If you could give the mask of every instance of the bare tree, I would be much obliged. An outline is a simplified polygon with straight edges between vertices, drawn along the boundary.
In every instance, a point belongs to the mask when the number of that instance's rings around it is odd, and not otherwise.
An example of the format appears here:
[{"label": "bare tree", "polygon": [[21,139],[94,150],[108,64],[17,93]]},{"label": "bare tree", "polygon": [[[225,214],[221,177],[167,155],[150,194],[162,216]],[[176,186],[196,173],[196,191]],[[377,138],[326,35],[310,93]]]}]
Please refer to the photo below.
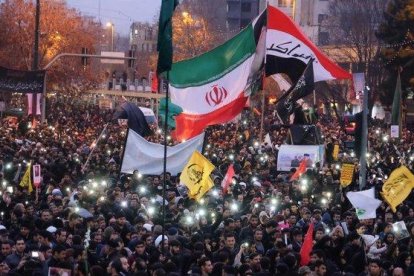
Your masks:
[{"label": "bare tree", "polygon": [[381,50],[381,46],[376,36],[376,32],[383,18],[383,14],[388,0],[331,0],[329,7],[328,16],[322,23],[322,28],[329,32],[330,43],[336,47],[341,48],[341,50],[352,64],[354,72],[361,72],[365,73],[366,83],[370,85],[374,92],[372,94],[374,98],[384,77],[384,66],[378,58]]},{"label": "bare tree", "polygon": [[223,13],[223,5],[225,5],[225,0],[219,0],[203,1],[199,0],[185,0],[180,4],[176,10],[173,21],[174,61],[190,58],[201,54],[221,44],[226,39],[225,24],[225,13]]}]

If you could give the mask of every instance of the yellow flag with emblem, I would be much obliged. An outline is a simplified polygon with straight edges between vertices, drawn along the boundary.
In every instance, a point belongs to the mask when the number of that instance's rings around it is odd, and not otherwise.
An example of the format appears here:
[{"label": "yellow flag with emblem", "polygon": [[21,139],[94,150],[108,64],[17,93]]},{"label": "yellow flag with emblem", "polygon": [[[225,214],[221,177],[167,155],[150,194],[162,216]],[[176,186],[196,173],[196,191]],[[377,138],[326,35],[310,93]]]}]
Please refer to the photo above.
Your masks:
[{"label": "yellow flag with emblem", "polygon": [[389,205],[393,212],[396,212],[396,207],[404,201],[408,196],[411,192],[412,188],[414,188],[414,176],[408,168],[404,166],[401,166],[393,171],[386,182],[383,185],[381,194],[384,199]]},{"label": "yellow flag with emblem", "polygon": [[21,180],[19,186],[24,187],[22,188],[27,188],[30,194],[33,190],[33,188],[31,176],[31,164],[29,163],[25,172],[22,179]]},{"label": "yellow flag with emblem", "polygon": [[197,201],[201,201],[200,200],[210,189],[214,187],[214,183],[213,181],[209,176],[206,185],[202,186],[199,191],[195,194],[194,195],[190,193],[189,196],[189,198],[194,199]]},{"label": "yellow flag with emblem", "polygon": [[189,194],[190,198],[199,199],[209,190],[210,190],[213,185],[212,181],[210,177],[211,172],[215,169],[215,166],[199,152],[195,151],[184,168],[182,172],[180,177],[180,181],[189,189]]}]

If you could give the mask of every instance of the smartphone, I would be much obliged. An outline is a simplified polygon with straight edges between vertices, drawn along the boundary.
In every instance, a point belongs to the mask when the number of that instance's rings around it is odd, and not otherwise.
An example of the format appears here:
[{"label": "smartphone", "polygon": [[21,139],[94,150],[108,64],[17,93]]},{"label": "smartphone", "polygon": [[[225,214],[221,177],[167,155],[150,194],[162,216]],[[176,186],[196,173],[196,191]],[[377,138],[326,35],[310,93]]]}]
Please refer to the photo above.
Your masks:
[{"label": "smartphone", "polygon": [[37,251],[32,251],[31,253],[31,257],[34,258],[39,258],[39,252]]}]

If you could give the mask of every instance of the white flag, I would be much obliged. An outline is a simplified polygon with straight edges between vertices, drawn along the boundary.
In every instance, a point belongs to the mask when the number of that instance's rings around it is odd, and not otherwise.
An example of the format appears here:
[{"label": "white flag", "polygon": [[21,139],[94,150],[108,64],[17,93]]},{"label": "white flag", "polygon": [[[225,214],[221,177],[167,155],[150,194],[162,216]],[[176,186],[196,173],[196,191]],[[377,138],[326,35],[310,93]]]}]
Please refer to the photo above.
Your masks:
[{"label": "white flag", "polygon": [[[164,146],[161,144],[156,144],[148,141],[129,128],[129,130],[123,160],[121,168],[121,172],[131,174],[137,169],[142,175],[160,175],[163,171]],[[171,175],[176,175],[182,171],[194,151],[202,151],[202,147],[204,140],[204,133],[194,137],[187,141],[172,147],[167,147],[167,172],[171,173]]]},{"label": "white flag", "polygon": [[348,192],[346,195],[355,209],[356,209],[356,212],[358,219],[363,219],[376,218],[376,210],[380,205],[382,201],[375,198],[374,189],[375,188],[371,188],[371,189],[358,192]]}]

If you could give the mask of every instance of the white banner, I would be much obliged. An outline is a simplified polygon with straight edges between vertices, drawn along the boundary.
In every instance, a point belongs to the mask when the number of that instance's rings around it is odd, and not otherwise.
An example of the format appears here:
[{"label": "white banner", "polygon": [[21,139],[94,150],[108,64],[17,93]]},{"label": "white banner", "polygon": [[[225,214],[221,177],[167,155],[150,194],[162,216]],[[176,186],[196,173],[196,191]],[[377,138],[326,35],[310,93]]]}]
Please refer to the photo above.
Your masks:
[{"label": "white banner", "polygon": [[[116,57],[123,58],[125,57],[125,53],[123,52],[117,52],[105,51],[101,51],[101,56],[112,57]],[[124,64],[125,62],[125,60],[123,59],[101,59],[101,63],[108,64]]]},{"label": "white banner", "polygon": [[[121,172],[131,174],[136,170],[143,175],[160,175],[163,171],[164,146],[160,144],[156,144],[148,141],[130,129],[128,133],[124,156],[121,169]],[[169,172],[173,175],[180,173],[187,163],[194,151],[197,150],[201,152],[204,140],[204,133],[203,133],[187,141],[172,147],[167,147],[167,172]]]},{"label": "white banner", "polygon": [[391,138],[398,138],[399,136],[399,125],[391,125]]},{"label": "white banner", "polygon": [[277,171],[290,171],[291,168],[297,168],[300,164],[303,159],[306,158],[308,159],[307,164],[307,168],[311,168],[315,163],[320,162],[321,166],[323,166],[324,154],[324,145],[281,145],[279,149],[277,163]]}]

